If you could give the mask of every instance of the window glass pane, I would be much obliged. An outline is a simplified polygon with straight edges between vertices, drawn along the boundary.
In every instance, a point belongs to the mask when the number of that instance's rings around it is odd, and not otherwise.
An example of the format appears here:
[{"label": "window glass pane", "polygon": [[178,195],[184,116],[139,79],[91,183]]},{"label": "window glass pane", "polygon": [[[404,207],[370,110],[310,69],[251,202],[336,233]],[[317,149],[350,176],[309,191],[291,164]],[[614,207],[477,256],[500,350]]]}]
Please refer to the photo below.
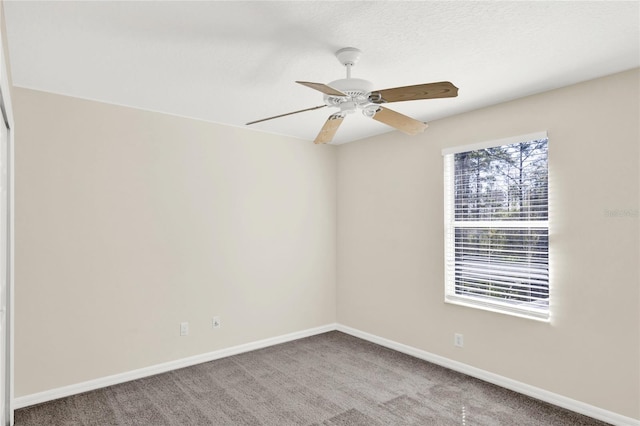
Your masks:
[{"label": "window glass pane", "polygon": [[548,198],[547,140],[543,139],[455,154],[454,161],[455,220],[473,221],[486,220],[519,220],[528,219],[547,220],[548,216],[547,202]]}]

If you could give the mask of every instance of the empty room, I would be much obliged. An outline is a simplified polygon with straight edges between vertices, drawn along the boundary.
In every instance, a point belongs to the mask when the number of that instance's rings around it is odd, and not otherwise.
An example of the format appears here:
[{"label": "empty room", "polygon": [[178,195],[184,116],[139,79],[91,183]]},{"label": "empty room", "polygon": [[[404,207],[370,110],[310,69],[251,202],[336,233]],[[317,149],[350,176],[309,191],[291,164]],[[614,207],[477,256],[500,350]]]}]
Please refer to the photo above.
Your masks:
[{"label": "empty room", "polygon": [[640,426],[640,1],[31,1],[1,0],[0,25],[0,185],[0,412],[3,426],[97,425],[611,425]]}]

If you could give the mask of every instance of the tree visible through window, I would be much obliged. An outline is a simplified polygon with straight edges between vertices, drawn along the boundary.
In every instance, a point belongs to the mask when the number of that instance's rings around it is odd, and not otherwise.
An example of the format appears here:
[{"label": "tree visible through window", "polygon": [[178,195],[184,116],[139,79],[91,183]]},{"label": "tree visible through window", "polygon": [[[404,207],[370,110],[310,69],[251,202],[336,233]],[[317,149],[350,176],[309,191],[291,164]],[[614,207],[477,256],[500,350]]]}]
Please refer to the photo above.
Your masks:
[{"label": "tree visible through window", "polygon": [[546,136],[535,139],[465,151],[445,154],[446,209],[446,300],[506,312],[544,319],[548,318],[549,282],[548,187],[548,140]]}]

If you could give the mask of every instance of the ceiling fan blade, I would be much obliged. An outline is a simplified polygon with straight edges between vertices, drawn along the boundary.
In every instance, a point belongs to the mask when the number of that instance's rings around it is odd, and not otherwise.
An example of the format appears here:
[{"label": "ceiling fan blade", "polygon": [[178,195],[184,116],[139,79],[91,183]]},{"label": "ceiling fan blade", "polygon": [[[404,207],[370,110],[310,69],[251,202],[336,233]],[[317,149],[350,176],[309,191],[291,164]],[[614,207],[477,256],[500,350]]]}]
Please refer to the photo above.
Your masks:
[{"label": "ceiling fan blade", "polygon": [[397,129],[409,135],[414,135],[422,132],[427,128],[427,124],[387,108],[378,107],[378,110],[372,118]]},{"label": "ceiling fan blade", "polygon": [[431,83],[373,91],[369,96],[369,101],[377,104],[404,101],[452,97],[458,96],[458,88],[449,82],[437,82]]},{"label": "ceiling fan blade", "polygon": [[325,123],[314,141],[315,144],[324,144],[332,141],[333,138],[344,118],[344,116],[339,113],[330,116]]},{"label": "ceiling fan blade", "polygon": [[346,94],[327,85],[320,83],[308,82],[300,81],[296,81],[296,83],[306,86],[319,91],[327,95],[334,96],[347,96]]},{"label": "ceiling fan blade", "polygon": [[326,105],[322,105],[318,106],[301,110],[283,114],[266,118],[246,123],[245,125],[249,125],[269,120],[286,116],[296,114],[302,112],[309,111],[321,108],[326,107]]}]

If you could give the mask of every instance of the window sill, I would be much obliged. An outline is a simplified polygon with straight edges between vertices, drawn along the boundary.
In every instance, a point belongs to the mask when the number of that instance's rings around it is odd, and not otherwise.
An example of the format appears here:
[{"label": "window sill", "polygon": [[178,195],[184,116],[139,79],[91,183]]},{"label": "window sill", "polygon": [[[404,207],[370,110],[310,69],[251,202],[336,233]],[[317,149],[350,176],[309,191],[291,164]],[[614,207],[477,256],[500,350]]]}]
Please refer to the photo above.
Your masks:
[{"label": "window sill", "polygon": [[550,314],[548,311],[532,309],[527,309],[519,308],[520,305],[505,303],[501,303],[494,301],[486,301],[479,298],[475,298],[455,295],[446,295],[444,302],[450,304],[458,305],[511,316],[533,320],[541,322],[550,323]]}]

